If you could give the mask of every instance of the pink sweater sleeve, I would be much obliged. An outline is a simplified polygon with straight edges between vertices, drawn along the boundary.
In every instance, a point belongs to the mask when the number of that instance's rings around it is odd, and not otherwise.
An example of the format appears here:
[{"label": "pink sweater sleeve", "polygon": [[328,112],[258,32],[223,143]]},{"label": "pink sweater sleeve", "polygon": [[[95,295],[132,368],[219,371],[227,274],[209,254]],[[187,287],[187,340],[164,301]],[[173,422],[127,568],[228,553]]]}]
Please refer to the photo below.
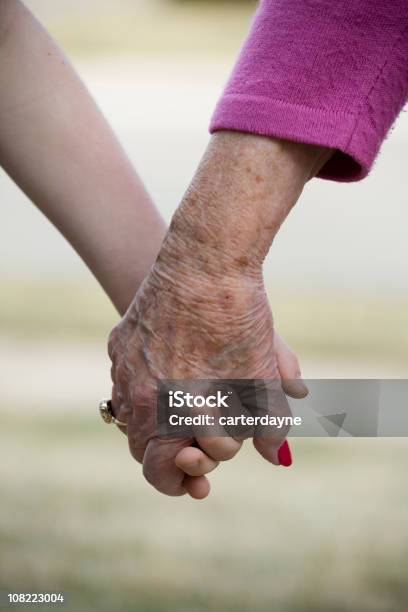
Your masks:
[{"label": "pink sweater sleeve", "polygon": [[408,0],[262,0],[234,70],[218,103],[211,122],[210,131],[225,130],[236,130],[335,148],[336,152],[320,172],[319,177],[340,181],[353,181],[362,179],[368,174],[382,142],[408,97]]}]

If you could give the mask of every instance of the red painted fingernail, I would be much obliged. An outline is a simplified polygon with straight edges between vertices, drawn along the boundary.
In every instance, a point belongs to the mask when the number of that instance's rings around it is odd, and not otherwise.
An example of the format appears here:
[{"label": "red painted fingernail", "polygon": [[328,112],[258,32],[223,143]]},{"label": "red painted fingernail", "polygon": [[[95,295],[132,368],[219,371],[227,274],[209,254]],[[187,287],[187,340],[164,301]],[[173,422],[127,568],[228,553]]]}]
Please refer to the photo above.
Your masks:
[{"label": "red painted fingernail", "polygon": [[283,444],[281,446],[278,451],[278,457],[280,465],[287,467],[291,466],[292,464],[292,457],[290,448],[288,443],[286,439]]}]

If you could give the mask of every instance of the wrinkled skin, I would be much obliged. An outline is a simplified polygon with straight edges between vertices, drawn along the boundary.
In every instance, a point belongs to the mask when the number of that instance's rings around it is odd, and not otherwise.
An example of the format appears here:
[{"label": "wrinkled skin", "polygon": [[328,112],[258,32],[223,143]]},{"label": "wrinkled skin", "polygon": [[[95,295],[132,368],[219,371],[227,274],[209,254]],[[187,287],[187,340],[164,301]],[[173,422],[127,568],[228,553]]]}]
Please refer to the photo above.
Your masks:
[{"label": "wrinkled skin", "polygon": [[[109,348],[112,360],[113,406],[119,419],[128,422],[127,431],[131,454],[141,463],[146,479],[161,492],[171,495],[187,493],[198,499],[208,495],[209,483],[204,475],[216,467],[218,461],[229,459],[239,450],[242,441],[226,436],[218,436],[183,439],[158,438],[156,434],[155,392],[157,379],[262,379],[268,381],[282,379],[285,392],[295,397],[305,397],[308,389],[292,380],[301,376],[296,359],[280,337],[274,333],[272,316],[264,289],[262,270],[263,262],[281,225],[298,199],[305,184],[331,155],[331,150],[248,134],[221,131],[213,135],[192,182],[175,214],[156,262],[122,321],[112,332]],[[281,430],[262,435],[256,430],[253,438],[255,447],[263,457],[275,464],[279,464],[279,449],[286,432]],[[279,416],[287,412],[287,405],[271,403],[267,406],[270,413]]]},{"label": "wrinkled skin", "polygon": [[[209,486],[207,480],[202,474],[216,467],[218,461],[229,459],[239,450],[242,442],[229,437],[203,437],[198,440],[161,438],[156,436],[156,383],[158,379],[280,379],[280,373],[276,349],[285,351],[285,345],[279,337],[275,340],[271,312],[264,289],[261,270],[242,270],[237,268],[226,275],[194,269],[173,253],[168,257],[168,238],[156,263],[142,285],[123,319],[112,331],[109,342],[109,353],[113,363],[112,368],[113,389],[112,400],[116,416],[128,423],[127,430],[130,452],[137,461],[143,464],[143,471],[147,480],[160,491],[169,495],[181,495],[187,492],[194,497],[201,498],[207,495]],[[277,431],[272,437],[254,436],[254,445],[261,455],[273,463],[278,464],[277,452],[286,433]],[[183,469],[183,463],[190,461],[205,468],[201,471],[198,465],[196,472]],[[292,361],[291,378],[298,375],[298,363]],[[289,390],[294,397],[304,395],[302,388]],[[279,414],[280,407],[270,407],[272,412]]]}]

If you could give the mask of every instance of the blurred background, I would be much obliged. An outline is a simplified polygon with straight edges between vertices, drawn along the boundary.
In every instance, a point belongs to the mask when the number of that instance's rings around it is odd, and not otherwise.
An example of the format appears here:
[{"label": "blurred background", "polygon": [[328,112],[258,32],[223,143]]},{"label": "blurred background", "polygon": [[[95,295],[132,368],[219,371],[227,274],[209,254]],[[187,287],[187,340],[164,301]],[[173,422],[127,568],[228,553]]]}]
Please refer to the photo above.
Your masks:
[{"label": "blurred background", "polygon": [[[164,498],[144,483],[139,466],[131,461],[124,439],[113,429],[105,428],[95,412],[99,399],[109,395],[109,365],[105,353],[106,336],[118,318],[106,297],[72,250],[3,172],[0,176],[2,207],[0,338],[1,445],[0,450],[0,590],[64,591],[73,610],[192,611],[265,611],[275,607],[283,612],[335,611],[401,611],[407,608],[408,523],[406,481],[408,450],[405,440],[336,439],[292,440],[295,464],[290,470],[276,469],[261,460],[249,446],[235,459],[211,475],[213,493],[206,502]],[[408,146],[408,118],[403,112],[384,145],[370,177],[359,184],[342,185],[318,180],[311,182],[281,231],[264,270],[278,329],[300,357],[304,377],[400,378],[408,375],[408,279],[406,151]],[[114,128],[166,219],[171,217],[208,142],[208,121],[249,25],[254,1],[152,0],[30,0],[26,2],[69,55]]]}]

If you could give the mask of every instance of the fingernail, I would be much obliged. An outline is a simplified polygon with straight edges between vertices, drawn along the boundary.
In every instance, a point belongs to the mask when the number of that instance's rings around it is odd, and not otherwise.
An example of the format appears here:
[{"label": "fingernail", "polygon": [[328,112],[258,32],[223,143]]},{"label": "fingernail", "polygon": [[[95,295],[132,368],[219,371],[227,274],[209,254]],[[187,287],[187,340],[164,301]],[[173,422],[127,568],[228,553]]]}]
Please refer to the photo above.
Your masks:
[{"label": "fingernail", "polygon": [[281,446],[278,451],[278,457],[280,465],[287,467],[291,466],[292,464],[292,457],[290,448],[288,443],[286,439],[283,444]]}]

